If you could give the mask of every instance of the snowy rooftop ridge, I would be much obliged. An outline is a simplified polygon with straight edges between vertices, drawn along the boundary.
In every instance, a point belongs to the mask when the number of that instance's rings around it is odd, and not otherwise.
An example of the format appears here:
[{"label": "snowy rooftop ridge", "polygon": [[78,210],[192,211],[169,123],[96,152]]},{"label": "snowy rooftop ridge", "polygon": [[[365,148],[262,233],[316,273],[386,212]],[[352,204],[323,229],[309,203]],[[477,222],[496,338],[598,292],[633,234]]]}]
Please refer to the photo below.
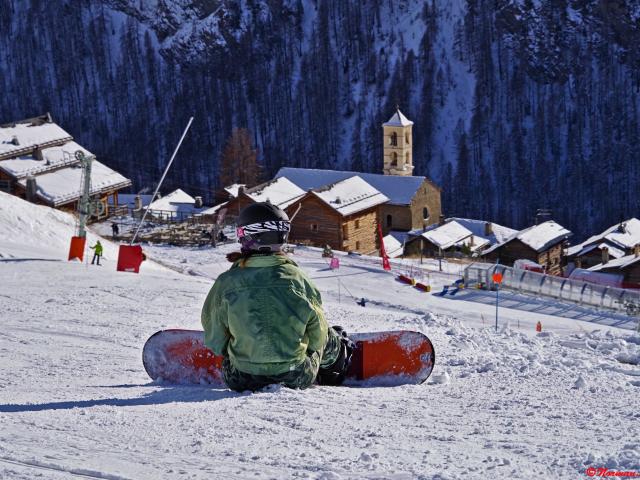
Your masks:
[{"label": "snowy rooftop ridge", "polygon": [[[587,247],[604,241],[609,242],[615,246],[624,250],[632,249],[636,244],[640,243],[640,220],[634,217],[619,223],[615,224],[603,232],[597,235],[591,237],[582,243],[570,248],[568,253],[570,256],[579,255],[586,253],[591,250],[584,251]],[[611,249],[611,245],[607,245]]]},{"label": "snowy rooftop ridge", "polygon": [[181,189],[176,189],[176,190],[163,197],[160,198],[149,204],[148,209],[150,210],[165,211],[177,211],[181,209],[181,206],[193,206],[195,203],[195,198],[185,192]]},{"label": "snowy rooftop ridge", "polygon": [[465,244],[476,250],[489,244],[489,240],[480,236],[475,234],[460,223],[456,221],[449,221],[442,225],[435,225],[420,235],[433,244],[444,250],[448,249],[454,246],[461,246]]},{"label": "snowy rooftop ridge", "polygon": [[281,208],[285,208],[305,194],[305,191],[285,177],[280,177],[247,190],[244,190],[244,193],[256,202],[269,202]]},{"label": "snowy rooftop ridge", "polygon": [[346,216],[387,202],[388,198],[357,175],[313,191],[311,192],[340,214]]},{"label": "snowy rooftop ridge", "polygon": [[406,118],[398,108],[394,114],[387,122],[382,125],[385,126],[397,126],[401,127],[413,125],[414,123]]},{"label": "snowy rooftop ridge", "polygon": [[590,268],[587,270],[595,272],[611,268],[615,268],[622,269],[632,265],[640,261],[640,256],[636,256],[635,254],[630,254],[610,261],[604,264],[601,263]]},{"label": "snowy rooftop ridge", "polygon": [[417,192],[424,182],[429,180],[423,176],[400,176],[357,172],[320,169],[312,169],[289,167],[283,167],[276,173],[276,178],[285,177],[302,189],[306,191],[319,188],[349,178],[357,176],[361,178],[387,197],[391,205],[409,205]]},{"label": "snowy rooftop ridge", "polygon": [[35,175],[69,165],[74,165],[80,163],[75,157],[75,151],[82,151],[87,157],[93,154],[75,142],[71,141],[61,145],[45,148],[41,150],[42,159],[36,158],[33,154],[21,156],[0,161],[0,170],[4,171],[8,174],[18,179],[31,175]]},{"label": "snowy rooftop ridge", "polygon": [[74,139],[73,137],[55,123],[45,123],[38,125],[30,123],[17,123],[0,127],[0,159],[4,159],[26,154],[30,154],[37,148],[49,147],[63,144]]},{"label": "snowy rooftop ridge", "polygon": [[489,253],[502,246],[512,241],[517,239],[537,252],[541,252],[554,245],[568,238],[572,233],[553,220],[549,220],[540,224],[527,228],[518,232],[503,242],[494,245],[485,251],[485,254]]},{"label": "snowy rooftop ridge", "polygon": [[[36,176],[37,195],[48,203],[54,206],[63,205],[78,198],[82,195],[81,188],[82,168],[76,166],[56,170]],[[91,181],[91,194],[98,194],[115,189],[124,188],[131,185],[131,181],[100,162],[94,160],[92,164]],[[26,189],[26,178],[17,181],[22,187]]]},{"label": "snowy rooftop ridge", "polygon": [[[446,219],[447,222],[454,221],[471,231],[476,236],[486,238],[492,244],[501,243],[515,235],[519,231],[495,223],[482,220],[469,219],[465,218],[452,217]],[[487,225],[490,226],[491,233],[487,234]]]}]

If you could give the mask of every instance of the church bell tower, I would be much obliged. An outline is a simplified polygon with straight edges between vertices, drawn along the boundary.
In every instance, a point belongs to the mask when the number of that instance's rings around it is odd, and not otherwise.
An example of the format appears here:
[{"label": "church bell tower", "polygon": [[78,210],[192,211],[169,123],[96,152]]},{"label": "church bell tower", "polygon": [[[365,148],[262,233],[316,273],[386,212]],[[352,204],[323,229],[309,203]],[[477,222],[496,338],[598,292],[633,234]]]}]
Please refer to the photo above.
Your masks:
[{"label": "church bell tower", "polygon": [[412,130],[413,122],[407,119],[396,106],[396,111],[392,117],[387,122],[383,124],[383,174],[388,175],[411,176],[414,168],[412,154]]}]

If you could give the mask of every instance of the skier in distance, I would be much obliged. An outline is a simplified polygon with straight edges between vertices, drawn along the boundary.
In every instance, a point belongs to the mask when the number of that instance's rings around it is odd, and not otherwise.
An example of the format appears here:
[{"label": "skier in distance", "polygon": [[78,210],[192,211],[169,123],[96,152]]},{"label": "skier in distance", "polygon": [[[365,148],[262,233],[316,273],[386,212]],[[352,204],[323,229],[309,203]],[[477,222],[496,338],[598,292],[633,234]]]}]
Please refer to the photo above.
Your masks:
[{"label": "skier in distance", "polygon": [[350,362],[354,346],[341,327],[329,327],[324,317],[320,292],[304,272],[281,251],[287,241],[290,225],[289,217],[284,211],[268,202],[251,204],[240,212],[237,221],[238,240],[242,251],[228,254],[227,259],[233,263],[229,270],[220,275],[212,287],[204,303],[201,319],[205,332],[205,344],[216,354],[224,357],[222,368],[224,381],[230,389],[237,391],[258,390],[270,384],[282,384],[291,388],[307,389],[317,380],[318,384],[337,385],[343,382]]}]

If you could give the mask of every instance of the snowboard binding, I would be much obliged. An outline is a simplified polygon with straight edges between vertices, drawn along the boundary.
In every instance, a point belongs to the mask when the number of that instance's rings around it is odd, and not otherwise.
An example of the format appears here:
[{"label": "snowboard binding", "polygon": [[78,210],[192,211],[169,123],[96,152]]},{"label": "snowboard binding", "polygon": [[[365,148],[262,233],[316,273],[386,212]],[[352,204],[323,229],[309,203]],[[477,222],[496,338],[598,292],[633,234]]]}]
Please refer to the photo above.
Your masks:
[{"label": "snowboard binding", "polygon": [[343,383],[346,377],[352,358],[356,346],[354,342],[350,340],[345,330],[340,325],[331,327],[340,338],[340,351],[336,360],[331,366],[319,369],[317,377],[318,384],[323,385],[339,385]]}]

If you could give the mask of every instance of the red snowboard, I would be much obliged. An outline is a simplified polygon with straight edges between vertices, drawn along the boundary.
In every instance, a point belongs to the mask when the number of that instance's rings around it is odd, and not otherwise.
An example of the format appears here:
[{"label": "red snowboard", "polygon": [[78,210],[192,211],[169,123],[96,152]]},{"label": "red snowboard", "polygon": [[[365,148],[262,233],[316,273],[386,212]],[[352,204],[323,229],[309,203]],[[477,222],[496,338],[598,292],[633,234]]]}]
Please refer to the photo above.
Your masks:
[{"label": "red snowboard", "polygon": [[[355,385],[380,386],[423,383],[429,376],[433,368],[435,355],[432,343],[424,334],[412,331],[389,331],[391,332],[358,333],[348,335],[357,344],[345,384]],[[146,371],[153,380],[160,380],[182,384],[211,384],[223,386],[221,369],[222,357],[216,356],[203,344],[204,336],[203,331],[174,329],[158,331],[148,339],[143,348],[143,363]]]}]

